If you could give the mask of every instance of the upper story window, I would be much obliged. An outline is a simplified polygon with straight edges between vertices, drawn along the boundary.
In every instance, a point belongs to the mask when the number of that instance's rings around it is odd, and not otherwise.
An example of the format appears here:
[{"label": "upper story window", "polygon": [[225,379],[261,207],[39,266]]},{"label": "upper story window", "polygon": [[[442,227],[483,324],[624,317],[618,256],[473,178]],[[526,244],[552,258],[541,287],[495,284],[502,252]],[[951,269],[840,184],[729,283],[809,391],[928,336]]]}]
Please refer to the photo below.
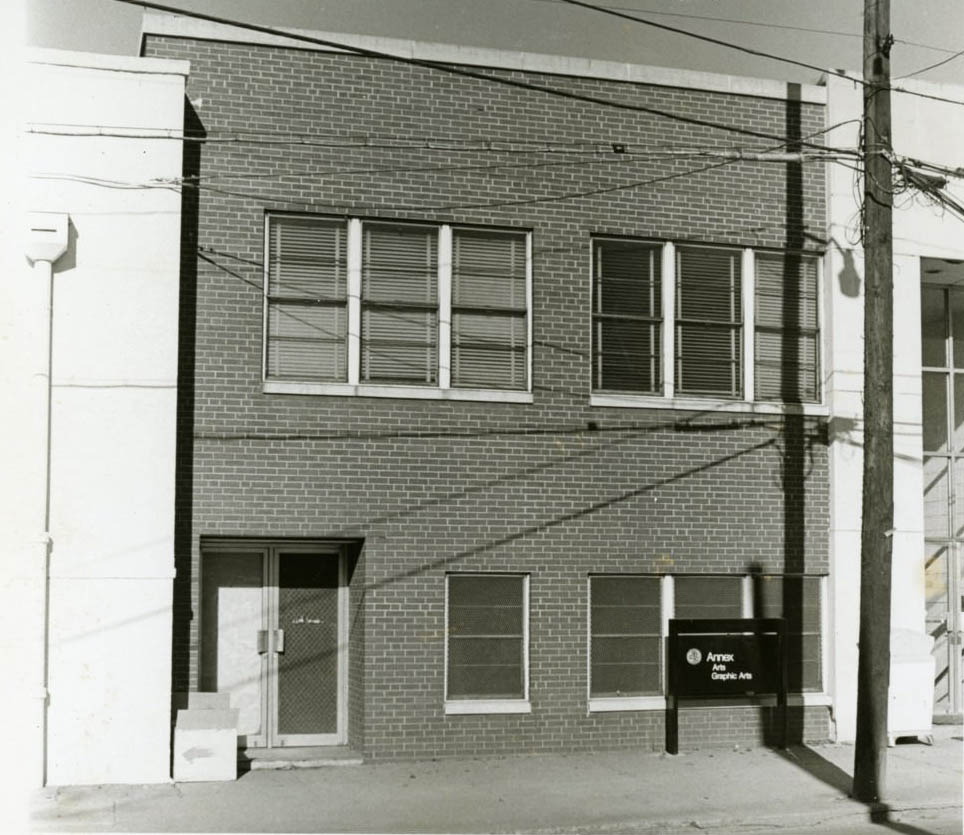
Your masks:
[{"label": "upper story window", "polygon": [[347,370],[347,227],[345,223],[323,222],[301,218],[279,218],[269,224],[266,293],[266,375],[269,379],[325,381],[345,381]]},{"label": "upper story window", "polygon": [[592,310],[593,322],[593,388],[602,390],[648,393],[657,394],[660,390],[662,375],[661,348],[662,317],[661,290],[661,247],[656,244],[599,240],[594,242]]},{"label": "upper story window", "polygon": [[742,394],[741,358],[742,354],[741,255],[739,250],[721,248],[680,246],[676,253],[676,362],[675,375],[676,393],[683,395],[703,395],[736,398]]},{"label": "upper story window", "polygon": [[593,240],[592,309],[592,402],[597,405],[688,406],[695,400],[736,401],[736,408],[757,401],[816,404],[820,402],[819,257],[800,253],[619,239]]},{"label": "upper story window", "polygon": [[333,219],[313,216],[269,215],[266,221],[265,391],[284,393],[359,394],[378,396],[531,401],[531,249],[529,232],[429,224]]},{"label": "upper story window", "polygon": [[755,393],[758,400],[781,400],[789,402],[814,402],[819,400],[819,324],[818,297],[819,263],[816,257],[790,253],[759,253],[755,254],[756,275],[755,314]]},{"label": "upper story window", "polygon": [[526,234],[455,228],[453,233],[452,282],[452,354],[451,377],[453,386],[501,389],[525,389],[527,385],[527,239]]},{"label": "upper story window", "polygon": [[362,227],[361,336],[361,381],[374,382],[435,385],[438,380],[438,230],[434,227],[364,223]]}]

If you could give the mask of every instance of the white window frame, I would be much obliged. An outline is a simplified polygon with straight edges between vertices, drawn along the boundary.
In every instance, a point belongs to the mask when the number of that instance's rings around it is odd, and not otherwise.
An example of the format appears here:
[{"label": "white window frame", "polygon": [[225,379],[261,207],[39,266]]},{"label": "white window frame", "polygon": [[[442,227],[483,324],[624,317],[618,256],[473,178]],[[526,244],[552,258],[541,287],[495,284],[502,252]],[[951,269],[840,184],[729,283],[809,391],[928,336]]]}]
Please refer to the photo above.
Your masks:
[{"label": "white window frame", "polygon": [[[443,706],[445,715],[504,714],[531,714],[529,670],[529,621],[530,611],[529,607],[530,575],[526,573],[498,571],[492,572],[449,572],[445,576],[444,605],[443,694]],[[449,620],[449,580],[451,576],[466,577],[512,577],[521,579],[523,584],[523,697],[510,699],[448,699]]]},{"label": "white window frame", "polygon": [[[668,667],[665,655],[669,631],[669,622],[675,615],[675,575],[661,575],[661,610],[660,671],[663,695],[593,698],[591,694],[591,580],[593,576],[656,576],[644,573],[597,572],[587,577],[586,586],[586,682],[587,713],[663,710],[667,708]],[[829,655],[831,648],[829,638],[829,616],[827,604],[827,575],[807,575],[819,577],[819,592],[821,612],[821,645],[820,658],[822,691],[793,692],[786,695],[790,706],[828,706],[833,704],[829,679]],[[707,709],[737,706],[771,706],[776,704],[776,695],[769,694],[760,696],[723,698],[707,701],[700,706]],[[741,595],[742,617],[752,617],[752,575],[713,575],[741,577]]]},{"label": "white window frame", "polygon": [[[826,385],[820,385],[820,400],[813,403],[788,403],[773,401],[758,401],[754,399],[755,375],[754,353],[755,343],[755,250],[750,247],[716,247],[741,250],[742,355],[742,397],[737,399],[694,396],[677,396],[675,388],[676,297],[678,278],[677,273],[676,242],[639,238],[641,244],[661,244],[662,343],[662,394],[644,394],[596,392],[593,388],[593,368],[590,362],[589,375],[590,405],[603,407],[648,408],[768,414],[795,414],[827,416],[830,410],[826,402]],[[814,253],[817,263],[818,339],[824,340],[823,284],[824,280],[823,258]],[[589,316],[591,330],[594,271],[591,263],[589,282]],[[604,235],[591,237],[590,253],[594,251],[596,241],[623,240]],[[824,381],[823,367],[825,351],[818,352],[818,380]]]},{"label": "white window frame", "polygon": [[[532,385],[532,230],[493,226],[475,226],[460,224],[411,222],[438,229],[438,385],[371,384],[360,381],[361,333],[361,282],[363,218],[348,218],[347,226],[347,381],[337,383],[329,383],[269,380],[267,374],[269,227],[271,217],[278,216],[331,220],[328,216],[308,214],[266,213],[264,224],[264,291],[262,374],[262,391],[269,394],[349,396],[406,399],[477,401],[529,404],[533,402]],[[489,231],[525,235],[526,262],[525,270],[527,386],[524,390],[473,388],[460,388],[451,386],[451,294],[453,229],[477,228]],[[372,223],[404,225],[407,221],[390,219],[370,219]]]}]

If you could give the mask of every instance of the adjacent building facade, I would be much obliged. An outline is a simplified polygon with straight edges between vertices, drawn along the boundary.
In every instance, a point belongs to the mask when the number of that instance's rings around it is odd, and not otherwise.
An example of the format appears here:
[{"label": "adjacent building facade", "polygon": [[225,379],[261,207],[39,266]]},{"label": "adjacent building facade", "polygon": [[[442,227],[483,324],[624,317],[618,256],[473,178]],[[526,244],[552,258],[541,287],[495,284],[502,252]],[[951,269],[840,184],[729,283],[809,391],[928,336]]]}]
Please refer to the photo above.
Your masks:
[{"label": "adjacent building facade", "polygon": [[5,431],[2,580],[6,593],[4,647],[8,670],[18,775],[36,783],[160,782],[169,779],[170,696],[179,267],[181,196],[170,184],[180,175],[186,62],[30,49],[20,82],[26,130],[21,139],[24,189],[13,188],[28,215],[6,256],[2,325]]},{"label": "adjacent building facade", "polygon": [[[892,654],[934,652],[933,713],[943,721],[962,721],[962,572],[960,547],[964,470],[957,464],[964,407],[959,373],[962,353],[955,340],[962,328],[961,286],[964,281],[963,218],[895,173],[893,246],[894,258],[894,489],[895,527],[893,538]],[[852,591],[859,587],[860,518],[852,506],[861,489],[861,430],[863,374],[863,261],[854,170],[836,163],[828,168],[829,231],[826,262],[828,273],[826,396],[831,415],[831,526],[833,594],[837,641],[833,643],[838,736],[852,740],[856,726],[857,609]],[[902,79],[894,84],[907,92],[891,92],[894,152],[901,161],[921,161],[960,171],[960,134],[964,126],[964,88]],[[862,107],[862,88],[850,79],[830,75],[827,85],[828,144],[856,148]],[[941,190],[961,203],[964,187],[960,177],[945,177]],[[931,691],[918,683],[912,690],[930,705]],[[903,698],[892,694],[891,709],[899,713]]]}]

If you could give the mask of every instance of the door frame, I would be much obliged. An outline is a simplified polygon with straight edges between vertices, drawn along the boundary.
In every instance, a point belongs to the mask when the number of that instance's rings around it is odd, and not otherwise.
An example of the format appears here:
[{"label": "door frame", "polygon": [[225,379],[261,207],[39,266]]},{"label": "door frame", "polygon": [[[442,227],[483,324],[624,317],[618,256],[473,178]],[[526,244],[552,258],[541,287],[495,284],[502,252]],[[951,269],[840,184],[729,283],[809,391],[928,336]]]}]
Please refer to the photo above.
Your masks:
[{"label": "door frame", "polygon": [[[349,662],[348,619],[349,601],[347,543],[343,540],[292,540],[260,538],[201,538],[196,611],[198,615],[197,645],[198,668],[196,680],[198,688],[203,678],[201,646],[205,638],[202,608],[204,575],[203,564],[206,557],[236,553],[260,554],[262,558],[262,580],[260,625],[269,635],[267,652],[261,654],[261,733],[246,735],[245,747],[271,748],[343,745],[347,743],[348,712],[348,680]],[[278,685],[278,666],[272,631],[278,629],[278,597],[279,561],[281,553],[316,553],[338,558],[337,620],[338,626],[336,676],[336,732],[331,734],[278,734],[277,727]]]}]

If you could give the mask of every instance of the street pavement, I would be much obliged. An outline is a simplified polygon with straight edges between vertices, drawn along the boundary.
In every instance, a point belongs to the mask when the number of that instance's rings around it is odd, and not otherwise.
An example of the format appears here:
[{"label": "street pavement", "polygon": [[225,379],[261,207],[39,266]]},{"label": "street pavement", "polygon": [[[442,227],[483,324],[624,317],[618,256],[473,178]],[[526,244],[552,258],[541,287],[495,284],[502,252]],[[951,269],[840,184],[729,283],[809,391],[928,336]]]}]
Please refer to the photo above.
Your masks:
[{"label": "street pavement", "polygon": [[124,786],[46,787],[28,797],[29,829],[50,832],[150,832],[537,833],[731,833],[905,833],[909,835],[962,835],[962,732],[959,726],[935,726],[934,745],[904,742],[888,750],[887,805],[873,809],[849,798],[854,747],[834,744],[795,747],[785,751],[763,748],[707,749],[675,755],[630,751],[554,756],[517,756],[251,771],[234,782]]}]

